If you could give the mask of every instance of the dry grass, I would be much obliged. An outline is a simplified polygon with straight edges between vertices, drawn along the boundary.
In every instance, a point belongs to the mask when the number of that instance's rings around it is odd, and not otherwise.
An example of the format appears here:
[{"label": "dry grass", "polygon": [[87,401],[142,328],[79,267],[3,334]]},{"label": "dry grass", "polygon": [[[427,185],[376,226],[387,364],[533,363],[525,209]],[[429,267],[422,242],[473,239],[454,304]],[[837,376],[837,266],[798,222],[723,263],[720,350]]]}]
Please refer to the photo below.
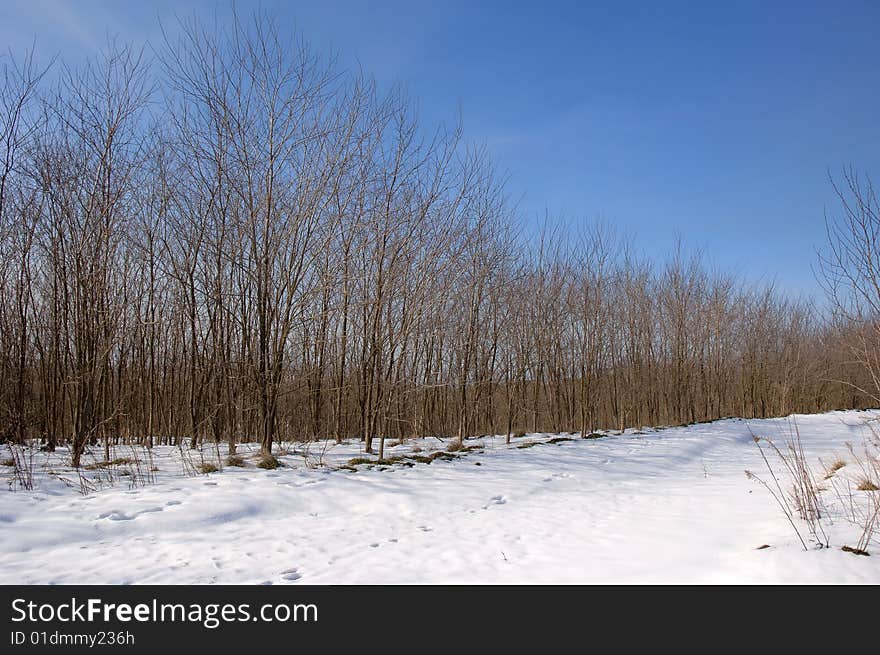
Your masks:
[{"label": "dry grass", "polygon": [[268,453],[260,456],[259,460],[257,462],[256,466],[261,469],[272,470],[276,469],[281,465],[280,461],[273,455]]},{"label": "dry grass", "polygon": [[204,462],[198,467],[200,472],[204,474],[214,473],[219,471],[218,467],[212,463],[208,462]]},{"label": "dry grass", "polygon": [[109,461],[99,461],[85,466],[85,470],[96,470],[108,468],[116,466],[122,466],[135,464],[135,460],[129,457],[119,457]]},{"label": "dry grass", "polygon": [[846,518],[861,530],[859,538],[854,547],[846,546],[843,550],[859,555],[868,555],[868,547],[879,543],[876,537],[880,519],[880,494],[870,493],[857,495],[856,491],[873,492],[880,488],[880,437],[873,421],[866,421],[865,425],[869,428],[872,435],[865,438],[863,448],[857,449],[848,443],[847,447],[851,456],[851,467],[858,472],[854,474],[837,476],[832,479],[832,485],[842,507],[847,511]]},{"label": "dry grass", "polygon": [[233,467],[242,467],[242,468],[247,466],[246,461],[242,456],[235,454],[228,456],[225,462],[226,466]]},{"label": "dry grass", "polygon": [[826,474],[824,479],[829,479],[838,471],[846,466],[846,462],[841,459],[837,459],[828,466]]},{"label": "dry grass", "polygon": [[857,481],[856,489],[860,491],[876,491],[880,490],[880,488],[870,479],[866,477],[860,477]]},{"label": "dry grass", "polygon": [[[747,470],[746,475],[760,483],[771,495],[785,516],[798,537],[804,549],[808,550],[807,542],[795,521],[796,516],[806,523],[809,534],[820,547],[828,547],[829,543],[828,537],[823,525],[824,513],[819,497],[819,487],[807,461],[796,423],[783,448],[777,447],[769,438],[752,435],[754,442],[758,448],[769,475],[766,480]],[[781,466],[781,470],[776,472],[761,444],[763,442],[768,445],[770,452],[775,453]],[[781,481],[786,478],[788,481],[786,490]]]}]

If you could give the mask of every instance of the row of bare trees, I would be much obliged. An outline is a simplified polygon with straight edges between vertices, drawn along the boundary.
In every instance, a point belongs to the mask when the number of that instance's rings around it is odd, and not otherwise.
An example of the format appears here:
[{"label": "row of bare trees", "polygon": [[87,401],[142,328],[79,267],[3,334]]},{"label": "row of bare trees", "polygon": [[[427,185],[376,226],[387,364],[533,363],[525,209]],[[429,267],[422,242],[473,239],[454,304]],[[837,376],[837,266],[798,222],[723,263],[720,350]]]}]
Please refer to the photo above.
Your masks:
[{"label": "row of bare trees", "polygon": [[575,431],[706,420],[726,415],[759,416],[864,404],[869,398],[858,389],[863,370],[850,362],[847,329],[822,327],[811,307],[716,271],[679,253],[659,267],[636,256],[610,230],[592,226],[574,234],[547,229],[535,242],[519,237],[502,182],[483,149],[463,144],[459,130],[426,130],[400,90],[381,95],[367,78],[344,74],[301,41],[286,41],[271,19],[260,16],[214,31],[184,20],[148,62],[140,51],[111,42],[102,58],[77,69],[55,66],[45,75],[30,58],[5,62],[0,118],[0,436],[17,441],[39,438],[50,448],[68,443],[76,467],[87,443],[226,441],[233,453],[238,442],[258,440],[267,454],[277,439],[360,438],[383,454],[385,438],[533,431]]}]

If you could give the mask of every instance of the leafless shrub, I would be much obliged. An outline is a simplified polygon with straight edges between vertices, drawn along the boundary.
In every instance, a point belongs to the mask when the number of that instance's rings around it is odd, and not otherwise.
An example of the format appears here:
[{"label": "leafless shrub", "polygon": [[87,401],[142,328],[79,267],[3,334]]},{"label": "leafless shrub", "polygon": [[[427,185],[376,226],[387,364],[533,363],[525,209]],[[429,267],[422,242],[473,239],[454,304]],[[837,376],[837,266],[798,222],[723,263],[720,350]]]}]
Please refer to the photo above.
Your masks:
[{"label": "leafless shrub", "polygon": [[[880,494],[876,493],[880,476],[880,449],[877,448],[876,435],[872,428],[873,438],[866,439],[863,450],[859,451],[849,444],[847,446],[859,473],[842,477],[836,475],[832,481],[833,488],[848,521],[859,528],[859,538],[855,546],[849,551],[859,554],[867,554],[869,546],[877,542],[876,536],[880,519]],[[858,491],[867,491],[868,493],[855,493]]]},{"label": "leafless shrub", "polygon": [[303,458],[306,468],[314,469],[323,467],[325,464],[325,459],[326,453],[331,444],[330,440],[324,440],[319,443],[319,449],[315,455],[312,451],[312,442],[307,443],[303,449]]},{"label": "leafless shrub", "polygon": [[[787,438],[784,449],[777,447],[770,439],[753,435],[753,441],[757,445],[772,484],[750,471],[745,471],[748,477],[757,481],[768,490],[784,514],[797,535],[804,549],[808,550],[806,542],[795,522],[796,517],[806,524],[808,533],[820,547],[828,547],[829,542],[823,523],[824,515],[819,496],[819,489],[806,458],[798,429],[795,424],[794,435]],[[782,467],[778,475],[762,446],[762,442],[766,443],[770,451],[776,455],[775,459]],[[784,481],[779,480],[782,474]]]},{"label": "leafless shrub", "polygon": [[3,461],[7,465],[11,465],[13,470],[9,481],[10,489],[32,490],[34,486],[35,455],[34,448],[29,444],[8,443],[7,445],[9,449],[11,457]]},{"label": "leafless shrub", "polygon": [[182,441],[178,441],[177,448],[182,465],[184,475],[191,477],[196,477],[199,473],[198,469],[202,462],[196,463],[192,449],[186,447]]}]

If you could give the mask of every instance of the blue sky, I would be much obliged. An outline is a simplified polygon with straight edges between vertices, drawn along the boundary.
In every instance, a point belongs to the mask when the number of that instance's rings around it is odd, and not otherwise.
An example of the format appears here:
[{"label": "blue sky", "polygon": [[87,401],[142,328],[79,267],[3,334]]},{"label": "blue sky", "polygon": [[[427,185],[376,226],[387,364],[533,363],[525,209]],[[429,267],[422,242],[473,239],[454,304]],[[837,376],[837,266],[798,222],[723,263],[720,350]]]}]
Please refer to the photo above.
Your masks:
[{"label": "blue sky", "polygon": [[[500,169],[507,172],[510,193],[532,223],[546,211],[571,223],[599,218],[634,236],[638,247],[653,258],[666,255],[680,236],[689,248],[701,248],[711,262],[754,279],[776,279],[780,287],[796,293],[817,291],[811,266],[824,237],[824,209],[837,210],[827,176],[849,164],[880,179],[880,38],[880,2],[528,2],[306,1],[257,3],[237,1],[240,14],[260,5],[301,30],[317,49],[336,52],[343,67],[361,67],[383,84],[401,82],[417,99],[425,123],[454,122],[461,111],[467,138],[487,144]],[[93,0],[1,0],[0,41],[19,53],[35,39],[42,56],[58,53],[71,63],[99,49],[108,33],[138,42],[157,39],[159,17],[173,25],[173,14],[227,15],[231,3],[181,1],[142,3]]]}]

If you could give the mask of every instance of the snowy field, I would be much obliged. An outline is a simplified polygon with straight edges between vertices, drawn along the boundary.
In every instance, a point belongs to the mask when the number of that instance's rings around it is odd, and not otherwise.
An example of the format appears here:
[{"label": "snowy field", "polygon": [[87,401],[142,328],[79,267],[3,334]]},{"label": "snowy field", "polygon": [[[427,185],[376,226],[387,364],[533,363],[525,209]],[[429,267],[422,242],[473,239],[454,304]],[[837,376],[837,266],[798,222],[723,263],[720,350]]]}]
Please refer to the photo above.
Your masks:
[{"label": "snowy field", "polygon": [[[210,446],[200,452],[157,446],[149,463],[141,452],[119,447],[112,454],[121,464],[85,471],[83,480],[64,464],[67,452],[33,454],[34,490],[16,490],[8,461],[0,471],[9,481],[0,491],[0,583],[266,583],[880,583],[880,544],[875,534],[868,558],[841,551],[841,545],[856,545],[861,530],[849,519],[878,492],[855,490],[860,470],[846,444],[861,452],[872,435],[865,421],[880,418],[880,412],[835,412],[826,414],[751,421],[731,419],[687,427],[634,431],[591,439],[562,439],[557,435],[525,435],[506,447],[502,436],[467,440],[468,452],[426,463],[407,458],[392,465],[341,467],[360,454],[360,443],[283,446],[280,469],[257,469],[255,447],[242,447],[248,465],[202,475],[194,469],[219,458]],[[747,468],[767,480],[769,475],[750,432],[782,444],[797,424],[806,454],[824,490],[820,494],[830,548],[804,547],[767,490],[744,473]],[[431,437],[386,448],[386,456],[426,457],[448,445]],[[847,463],[826,480],[829,464],[839,459]],[[104,454],[97,448],[85,461],[97,462]],[[771,464],[781,472],[781,462],[771,457]],[[795,521],[806,537],[806,524]]]}]

